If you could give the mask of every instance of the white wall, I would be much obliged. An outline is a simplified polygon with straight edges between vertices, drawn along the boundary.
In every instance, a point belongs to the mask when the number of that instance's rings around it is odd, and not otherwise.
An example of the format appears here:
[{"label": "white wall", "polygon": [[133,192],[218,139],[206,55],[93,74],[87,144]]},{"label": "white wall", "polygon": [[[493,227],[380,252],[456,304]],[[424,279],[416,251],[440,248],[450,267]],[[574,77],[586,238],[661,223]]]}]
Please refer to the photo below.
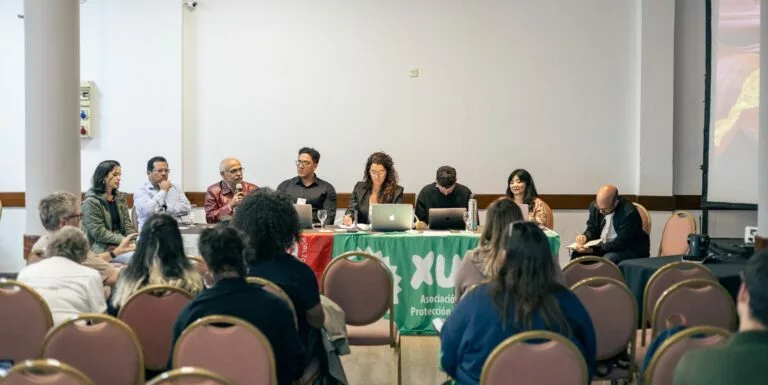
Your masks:
[{"label": "white wall", "polygon": [[[259,184],[273,186],[294,173],[295,150],[307,144],[318,148],[323,155],[318,175],[332,181],[340,192],[348,192],[361,173],[366,156],[381,148],[394,155],[405,190],[412,193],[433,178],[435,167],[448,162],[459,168],[459,178],[479,193],[501,193],[510,169],[524,166],[534,173],[540,193],[592,193],[601,183],[612,182],[627,194],[697,194],[699,147],[701,115],[692,99],[702,98],[696,78],[680,63],[697,63],[696,37],[696,0],[678,0],[675,7],[662,0],[607,1],[601,0],[480,1],[444,0],[405,1],[333,0],[320,5],[308,0],[203,0],[194,12],[184,9],[177,0],[147,0],[125,1],[90,0],[81,7],[81,78],[96,82],[96,138],[82,141],[82,184],[85,189],[96,162],[113,157],[124,164],[123,190],[132,191],[145,180],[144,164],[151,155],[162,154],[170,159],[173,180],[182,181],[187,191],[200,191],[218,179],[217,164],[225,156],[238,156],[245,162],[247,178]],[[15,171],[0,178],[0,191],[24,191],[23,136],[11,133],[23,127],[23,29],[20,0],[0,1],[0,50],[0,76],[5,92],[0,94],[0,164]],[[20,268],[21,236],[23,209],[9,209],[0,224],[0,270]],[[583,228],[586,212],[556,210],[556,229],[565,243]],[[655,231],[660,232],[668,213],[652,213]],[[673,111],[665,101],[674,75]],[[421,68],[421,77],[409,78],[408,69]],[[652,235],[652,250],[658,246],[658,235]]]}]

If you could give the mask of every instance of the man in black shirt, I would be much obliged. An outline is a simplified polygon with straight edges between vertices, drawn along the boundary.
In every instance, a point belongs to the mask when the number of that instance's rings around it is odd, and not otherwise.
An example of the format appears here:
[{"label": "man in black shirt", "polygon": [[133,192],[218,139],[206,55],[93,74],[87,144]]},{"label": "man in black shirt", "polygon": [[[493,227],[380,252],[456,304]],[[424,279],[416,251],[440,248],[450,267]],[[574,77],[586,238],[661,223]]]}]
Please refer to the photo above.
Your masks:
[{"label": "man in black shirt", "polygon": [[304,147],[299,150],[298,159],[296,162],[297,172],[297,176],[284,181],[278,185],[277,191],[288,195],[294,203],[304,203],[312,205],[312,212],[313,222],[319,223],[317,215],[318,210],[327,210],[327,218],[324,224],[333,224],[336,215],[337,201],[335,188],[329,183],[317,177],[315,173],[319,163],[320,155],[318,151],[312,148]]},{"label": "man in black shirt", "polygon": [[[286,302],[257,285],[249,285],[246,280],[245,245],[238,231],[221,223],[216,228],[204,230],[200,236],[199,249],[213,275],[215,283],[213,287],[202,292],[183,309],[174,326],[173,335],[173,347],[185,328],[199,319],[211,315],[225,315],[237,317],[250,323],[262,332],[270,342],[275,359],[278,383],[288,385],[301,377],[304,369],[304,352],[294,322],[293,314]],[[249,365],[247,357],[242,357],[242,365]]]},{"label": "man in black shirt", "polygon": [[436,183],[431,183],[423,187],[418,195],[416,203],[415,214],[419,220],[428,224],[429,220],[428,216],[430,208],[467,208],[469,200],[472,194],[471,190],[467,187],[456,182],[457,180],[455,167],[447,166],[442,166],[437,170],[436,177]]}]

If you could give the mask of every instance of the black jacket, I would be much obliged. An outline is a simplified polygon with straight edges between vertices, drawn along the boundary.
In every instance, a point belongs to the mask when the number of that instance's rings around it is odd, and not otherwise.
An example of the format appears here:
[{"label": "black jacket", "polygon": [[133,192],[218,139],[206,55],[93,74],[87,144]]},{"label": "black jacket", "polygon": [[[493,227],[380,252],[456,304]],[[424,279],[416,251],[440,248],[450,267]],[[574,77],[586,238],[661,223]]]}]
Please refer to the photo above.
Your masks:
[{"label": "black jacket", "polygon": [[[356,183],[350,198],[349,207],[345,214],[352,216],[355,209],[358,213],[358,223],[362,223],[366,224],[369,223],[369,211],[368,213],[371,191],[363,181]],[[381,203],[403,203],[404,188],[398,185],[395,189],[392,200],[388,202],[378,202]]]},{"label": "black jacket", "polygon": [[[639,213],[633,203],[620,196],[618,205],[614,211],[613,224],[617,236],[613,241],[601,244],[593,248],[596,254],[601,255],[610,252],[619,252],[631,250],[639,257],[649,257],[650,242],[649,237],[642,228],[642,221]],[[587,228],[584,233],[588,241],[600,238],[603,227],[605,223],[605,216],[599,212],[595,202],[592,202],[589,209],[589,218],[587,222]]]}]

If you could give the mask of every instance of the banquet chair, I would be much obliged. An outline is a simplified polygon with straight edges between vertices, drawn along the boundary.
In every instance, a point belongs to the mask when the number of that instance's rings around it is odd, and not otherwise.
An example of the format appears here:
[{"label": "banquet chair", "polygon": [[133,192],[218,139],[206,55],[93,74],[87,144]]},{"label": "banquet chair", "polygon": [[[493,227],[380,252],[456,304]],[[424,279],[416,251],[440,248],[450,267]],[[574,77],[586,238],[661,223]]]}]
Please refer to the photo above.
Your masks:
[{"label": "banquet chair", "polygon": [[141,344],[143,350],[144,364],[145,369],[156,371],[166,370],[168,355],[172,348],[173,332],[174,323],[183,309],[193,298],[192,294],[180,288],[164,285],[152,285],[144,288],[131,295],[126,302],[120,309],[117,317],[128,325],[136,334]]},{"label": "banquet chair", "polygon": [[94,382],[79,370],[65,363],[52,359],[36,359],[20,362],[14,366],[4,375],[0,375],[0,384],[5,385],[94,385]]},{"label": "banquet chair", "polygon": [[[322,275],[321,293],[339,305],[345,313],[347,326],[349,345],[354,346],[389,346],[393,348],[396,362],[395,384],[401,384],[401,351],[399,331],[394,321],[393,277],[390,271],[382,261],[372,255],[361,252],[352,251],[342,254],[330,262]],[[388,311],[390,319],[382,319]]]},{"label": "banquet chair", "polygon": [[658,256],[682,255],[688,253],[688,235],[697,232],[695,219],[691,214],[685,211],[674,211],[665,224],[659,248]]},{"label": "banquet chair", "polygon": [[[571,287],[571,291],[576,295],[587,310],[593,322],[597,343],[597,361],[607,360],[630,348],[630,366],[634,361],[632,354],[634,354],[636,327],[638,320],[636,301],[632,293],[623,282],[612,278],[602,277],[595,277],[583,280]],[[634,371],[631,366],[628,370],[617,368],[611,370],[607,377],[595,379],[616,381],[620,379],[631,381]]]},{"label": "banquet chair", "polygon": [[650,235],[652,227],[652,223],[651,218],[646,208],[642,205],[638,203],[633,202],[640,215],[642,223],[642,227],[645,233]]},{"label": "banquet chair", "polygon": [[144,383],[144,360],[141,345],[136,335],[127,324],[113,317],[104,314],[84,313],[73,317],[49,331],[43,343],[42,354],[43,358],[53,358],[69,364],[81,371],[94,381],[95,385],[135,385]]},{"label": "banquet chair", "polygon": [[585,279],[595,277],[606,277],[615,279],[622,282],[624,279],[620,269],[613,263],[605,258],[594,256],[583,256],[570,261],[562,270],[563,277],[565,281],[565,284],[568,288]]},{"label": "banquet chair", "polygon": [[146,384],[149,385],[233,385],[235,384],[223,376],[209,370],[195,367],[182,367],[162,373]]},{"label": "banquet chair", "polygon": [[684,354],[692,350],[712,347],[725,344],[731,338],[731,333],[724,329],[711,326],[697,326],[685,329],[673,335],[662,344],[652,357],[648,367],[643,374],[643,385],[673,385],[674,370],[677,365]]},{"label": "banquet chair", "polygon": [[273,282],[269,280],[259,277],[247,277],[247,283],[254,285],[259,285],[263,287],[265,291],[269,292],[275,295],[281,299],[287,304],[291,311],[293,315],[295,326],[298,330],[298,323],[296,309],[294,304],[290,297],[280,286]]},{"label": "banquet chair", "polygon": [[[503,341],[491,352],[482,368],[480,385],[505,385],[526,384],[549,385],[589,385],[589,374],[585,360],[581,352],[574,343],[562,335],[547,331],[529,331],[517,334]],[[556,370],[552,370],[555,362]]]},{"label": "banquet chair", "polygon": [[736,327],[736,308],[734,300],[725,288],[718,283],[707,279],[690,279],[675,284],[663,293],[656,304],[651,321],[651,339],[655,338],[665,327],[665,321],[675,315],[681,315],[686,321],[686,326],[714,326],[733,331]]},{"label": "banquet chair", "polygon": [[[650,342],[646,335],[646,328],[656,305],[659,299],[664,292],[675,284],[682,281],[695,278],[706,279],[716,282],[718,280],[711,271],[706,267],[700,264],[685,261],[681,261],[665,265],[658,269],[650,278],[644,289],[641,322],[641,329],[639,335],[639,343],[635,346],[644,347]],[[645,356],[643,354],[638,354],[637,358]],[[637,353],[644,353],[644,351],[640,351]]]},{"label": "banquet chair", "polygon": [[173,368],[179,368],[189,366],[203,368],[219,374],[231,380],[234,385],[277,385],[277,377],[274,353],[270,343],[263,333],[250,323],[235,317],[219,315],[213,315],[199,319],[185,329],[177,341],[173,351]]},{"label": "banquet chair", "polygon": [[46,302],[34,289],[18,281],[0,278],[0,357],[18,362],[39,357],[40,349],[47,333],[53,324],[52,315]]}]

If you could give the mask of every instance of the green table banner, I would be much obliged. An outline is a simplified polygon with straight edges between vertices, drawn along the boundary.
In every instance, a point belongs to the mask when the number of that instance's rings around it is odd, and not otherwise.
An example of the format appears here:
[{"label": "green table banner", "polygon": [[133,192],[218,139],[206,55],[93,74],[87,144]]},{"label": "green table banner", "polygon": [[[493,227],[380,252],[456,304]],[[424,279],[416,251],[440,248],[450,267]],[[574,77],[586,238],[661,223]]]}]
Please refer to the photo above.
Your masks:
[{"label": "green table banner", "polygon": [[[454,307],[454,281],[461,261],[468,250],[474,249],[477,245],[479,237],[477,233],[416,232],[410,233],[339,233],[334,235],[332,254],[333,259],[348,251],[360,251],[374,255],[382,260],[389,268],[393,275],[394,289],[395,320],[402,334],[436,334],[431,322],[435,318],[447,318]],[[560,236],[552,231],[546,231],[553,253],[557,255],[560,245]]]}]

